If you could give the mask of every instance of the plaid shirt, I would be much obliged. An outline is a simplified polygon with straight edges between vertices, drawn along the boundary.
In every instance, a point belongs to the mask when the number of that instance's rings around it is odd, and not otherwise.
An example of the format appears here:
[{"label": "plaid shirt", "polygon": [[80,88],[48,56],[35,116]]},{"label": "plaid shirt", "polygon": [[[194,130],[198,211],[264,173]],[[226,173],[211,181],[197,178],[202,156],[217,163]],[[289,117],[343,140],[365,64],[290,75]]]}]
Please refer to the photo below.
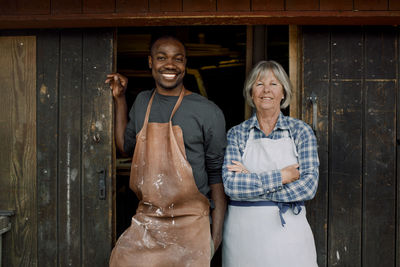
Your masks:
[{"label": "plaid shirt", "polygon": [[[249,119],[229,130],[227,135],[228,145],[226,149],[223,167],[223,181],[226,194],[233,200],[267,200],[279,202],[289,202],[311,200],[314,196],[317,189],[319,173],[319,163],[316,138],[312,130],[307,124],[300,120],[285,116],[281,112],[274,129],[268,137],[260,130],[259,124],[255,114]],[[247,173],[231,172],[227,170],[227,165],[231,165],[233,159],[242,163],[242,158],[251,128],[254,128],[254,139],[264,138],[277,139],[283,138],[286,131],[289,131],[289,135],[294,141],[298,154],[300,178],[293,182],[283,185],[280,170],[272,170],[260,173]]]}]

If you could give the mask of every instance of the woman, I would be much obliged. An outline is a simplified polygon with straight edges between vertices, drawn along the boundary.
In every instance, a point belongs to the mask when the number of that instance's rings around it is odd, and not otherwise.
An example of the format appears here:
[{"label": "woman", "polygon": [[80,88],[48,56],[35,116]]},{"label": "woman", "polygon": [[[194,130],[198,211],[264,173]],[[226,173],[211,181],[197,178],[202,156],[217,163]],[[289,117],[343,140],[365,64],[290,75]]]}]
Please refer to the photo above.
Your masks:
[{"label": "woman", "polygon": [[225,191],[230,198],[224,231],[223,266],[230,267],[248,266],[255,267],[263,266],[280,267],[308,267],[317,266],[315,245],[312,232],[306,218],[306,211],[303,201],[313,199],[317,188],[319,160],[318,159],[316,138],[311,128],[302,121],[282,115],[281,110],[289,105],[292,93],[288,77],[281,65],[273,61],[261,61],[251,71],[245,83],[244,92],[246,100],[256,111],[252,117],[228,131],[228,141],[223,168],[223,179]]}]

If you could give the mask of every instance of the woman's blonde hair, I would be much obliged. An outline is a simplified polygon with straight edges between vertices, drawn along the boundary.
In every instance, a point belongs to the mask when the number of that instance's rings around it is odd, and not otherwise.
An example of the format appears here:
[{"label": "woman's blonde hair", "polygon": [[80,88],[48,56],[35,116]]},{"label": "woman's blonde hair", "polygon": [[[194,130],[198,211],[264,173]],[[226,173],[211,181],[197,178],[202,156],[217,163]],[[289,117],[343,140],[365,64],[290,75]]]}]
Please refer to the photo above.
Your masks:
[{"label": "woman's blonde hair", "polygon": [[243,93],[245,98],[247,102],[251,107],[256,108],[252,99],[252,88],[257,79],[261,76],[271,71],[279,82],[280,82],[283,87],[284,91],[284,98],[281,102],[281,109],[287,108],[291,100],[292,94],[292,90],[291,86],[290,81],[287,74],[283,68],[280,64],[276,62],[271,60],[272,61],[261,61],[256,64],[250,72],[245,82],[244,87]]}]

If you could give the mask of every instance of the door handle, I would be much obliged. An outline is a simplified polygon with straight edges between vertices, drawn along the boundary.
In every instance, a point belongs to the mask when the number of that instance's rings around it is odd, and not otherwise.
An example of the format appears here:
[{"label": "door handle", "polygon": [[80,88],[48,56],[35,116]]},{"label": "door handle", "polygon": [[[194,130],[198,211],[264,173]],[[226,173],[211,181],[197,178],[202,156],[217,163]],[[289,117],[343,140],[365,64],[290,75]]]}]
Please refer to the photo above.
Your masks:
[{"label": "door handle", "polygon": [[317,114],[318,110],[317,109],[317,102],[318,98],[317,96],[313,91],[310,96],[308,98],[309,102],[310,100],[312,104],[312,128],[315,134],[316,134],[317,128],[317,119],[318,121]]},{"label": "door handle", "polygon": [[98,173],[99,177],[98,183],[99,189],[99,199],[101,200],[105,200],[106,198],[106,171],[105,169],[101,169]]}]

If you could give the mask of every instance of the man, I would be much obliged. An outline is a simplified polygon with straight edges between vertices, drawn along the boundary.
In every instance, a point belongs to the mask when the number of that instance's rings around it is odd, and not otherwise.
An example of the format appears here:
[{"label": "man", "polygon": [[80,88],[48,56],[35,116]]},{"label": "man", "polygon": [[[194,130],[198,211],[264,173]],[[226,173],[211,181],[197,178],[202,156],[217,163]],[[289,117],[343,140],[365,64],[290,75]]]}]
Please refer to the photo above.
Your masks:
[{"label": "man", "polygon": [[[221,243],[222,235],[222,228],[226,206],[226,201],[221,178],[221,170],[226,142],[224,117],[220,109],[210,101],[199,95],[186,90],[183,84],[186,65],[186,51],[184,45],[175,38],[167,36],[160,38],[153,43],[148,61],[156,86],[155,90],[142,92],[137,97],[130,111],[128,122],[125,92],[128,83],[127,78],[119,74],[109,74],[105,83],[110,83],[114,98],[116,113],[116,142],[118,149],[127,154],[133,154],[130,182],[130,187],[136,194],[140,201],[136,214],[132,219],[132,224],[120,237],[111,255],[109,266],[209,266],[212,255]],[[209,201],[206,197],[209,192],[214,206],[211,213],[212,224],[210,237],[209,210]]]}]

